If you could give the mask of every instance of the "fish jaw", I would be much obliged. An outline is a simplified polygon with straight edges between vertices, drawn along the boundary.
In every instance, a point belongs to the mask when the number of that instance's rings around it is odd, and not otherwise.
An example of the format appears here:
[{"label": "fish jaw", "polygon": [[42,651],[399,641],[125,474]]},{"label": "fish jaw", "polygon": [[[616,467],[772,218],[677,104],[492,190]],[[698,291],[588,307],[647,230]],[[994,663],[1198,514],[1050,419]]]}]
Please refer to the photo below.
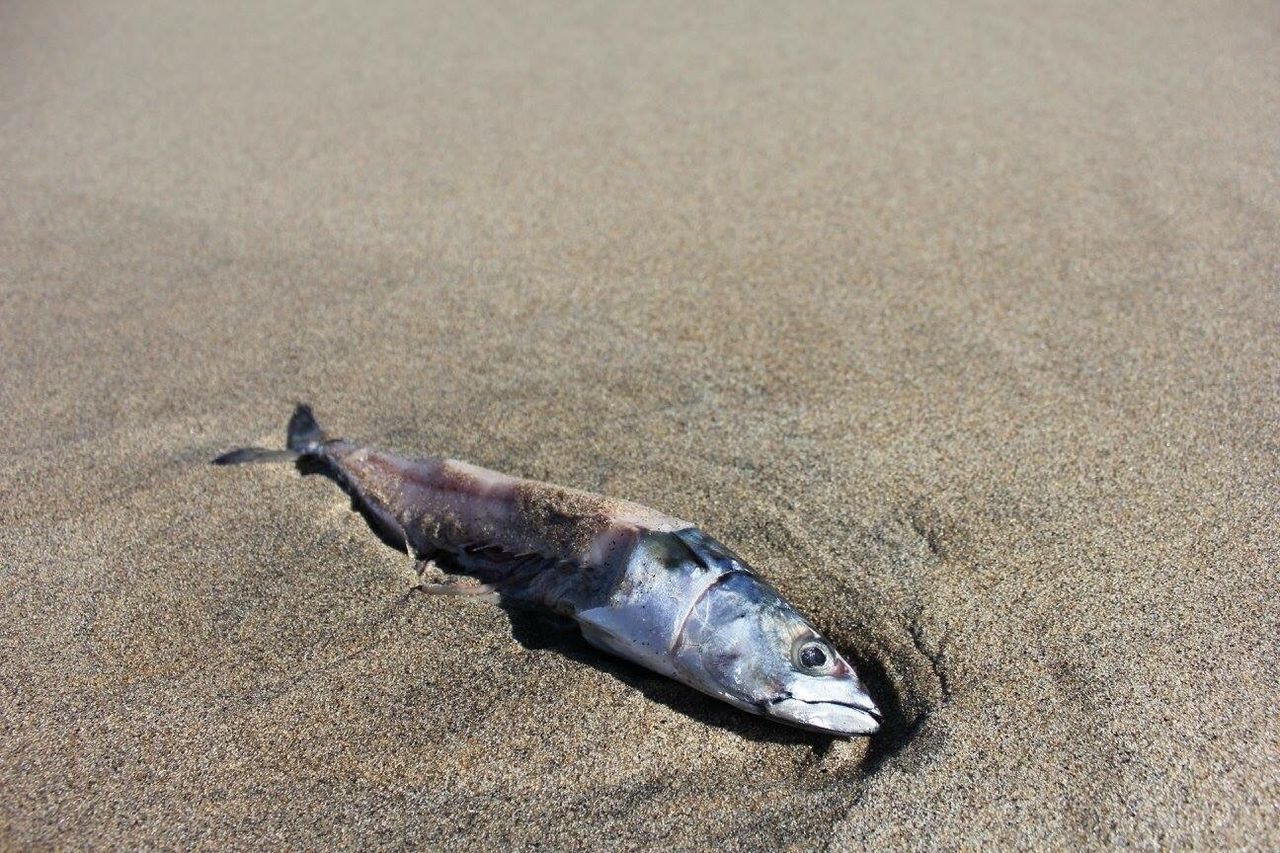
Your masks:
[{"label": "fish jaw", "polygon": [[837,654],[833,675],[815,676],[793,671],[786,678],[784,689],[762,706],[761,713],[791,725],[813,730],[848,736],[875,734],[879,729],[883,719],[881,711],[862,685],[853,669]]},{"label": "fish jaw", "polygon": [[857,691],[858,700],[852,701],[847,697],[839,699],[809,699],[789,694],[780,695],[761,710],[763,714],[786,724],[818,732],[845,736],[872,735],[879,731],[883,718],[877,706],[865,692]]}]

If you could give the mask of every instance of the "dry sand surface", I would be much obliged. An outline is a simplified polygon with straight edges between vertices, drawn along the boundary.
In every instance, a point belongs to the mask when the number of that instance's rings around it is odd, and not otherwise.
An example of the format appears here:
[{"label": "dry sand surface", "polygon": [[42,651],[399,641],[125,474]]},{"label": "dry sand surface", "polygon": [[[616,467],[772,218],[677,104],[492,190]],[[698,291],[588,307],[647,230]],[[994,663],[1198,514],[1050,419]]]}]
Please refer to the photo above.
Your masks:
[{"label": "dry sand surface", "polygon": [[[0,14],[0,847],[711,846],[751,848],[1135,845],[1274,848],[1280,844],[1280,626],[1276,593],[1280,392],[1280,9],[1275,3],[871,4],[645,7],[292,3],[9,3]],[[380,543],[332,482],[284,467],[212,468],[209,458],[240,443],[278,444],[293,401],[308,399],[333,431],[382,447],[436,453],[638,501],[694,521],[741,552],[865,666],[891,721],[880,738],[837,742],[770,724],[587,649],[571,634],[481,603],[411,595],[408,558]]]}]

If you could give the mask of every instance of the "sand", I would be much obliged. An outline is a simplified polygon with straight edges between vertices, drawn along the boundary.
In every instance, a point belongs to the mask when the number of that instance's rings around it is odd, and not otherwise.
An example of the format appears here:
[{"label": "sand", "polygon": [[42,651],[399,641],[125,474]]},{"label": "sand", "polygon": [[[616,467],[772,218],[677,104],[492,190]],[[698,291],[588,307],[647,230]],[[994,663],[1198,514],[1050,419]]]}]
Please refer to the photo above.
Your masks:
[{"label": "sand", "polygon": [[[1099,846],[1280,847],[1280,622],[1276,590],[1280,488],[1280,16],[1274,3],[872,4],[641,7],[291,3],[15,3],[0,17],[0,847],[508,847],[946,848]],[[482,603],[412,596],[408,559],[379,541],[331,482],[283,467],[212,468],[209,458],[241,443],[277,444],[299,398],[334,432],[381,447],[437,454],[640,502],[693,521],[740,552],[861,662],[891,719],[881,738],[835,742],[762,721],[587,649],[572,634]]]}]

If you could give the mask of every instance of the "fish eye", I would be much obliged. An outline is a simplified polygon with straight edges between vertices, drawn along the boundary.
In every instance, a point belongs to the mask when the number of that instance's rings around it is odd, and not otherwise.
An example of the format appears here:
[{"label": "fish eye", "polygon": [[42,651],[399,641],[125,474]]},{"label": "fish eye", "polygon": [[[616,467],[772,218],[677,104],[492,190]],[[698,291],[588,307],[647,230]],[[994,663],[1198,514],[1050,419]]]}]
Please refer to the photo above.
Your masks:
[{"label": "fish eye", "polygon": [[805,669],[819,669],[825,666],[829,660],[829,656],[822,643],[815,642],[809,642],[802,647],[799,654],[799,662]]}]

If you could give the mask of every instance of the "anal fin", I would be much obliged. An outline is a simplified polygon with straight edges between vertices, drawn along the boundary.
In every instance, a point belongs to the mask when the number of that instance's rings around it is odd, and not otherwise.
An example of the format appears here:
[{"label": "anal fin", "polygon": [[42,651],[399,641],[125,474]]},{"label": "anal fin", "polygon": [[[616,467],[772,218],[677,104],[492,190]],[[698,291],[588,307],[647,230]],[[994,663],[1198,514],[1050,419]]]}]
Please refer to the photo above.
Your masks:
[{"label": "anal fin", "polygon": [[423,594],[444,596],[473,598],[497,603],[500,599],[500,594],[497,587],[491,584],[482,584],[465,581],[450,581],[448,582],[420,584],[414,588]]}]

